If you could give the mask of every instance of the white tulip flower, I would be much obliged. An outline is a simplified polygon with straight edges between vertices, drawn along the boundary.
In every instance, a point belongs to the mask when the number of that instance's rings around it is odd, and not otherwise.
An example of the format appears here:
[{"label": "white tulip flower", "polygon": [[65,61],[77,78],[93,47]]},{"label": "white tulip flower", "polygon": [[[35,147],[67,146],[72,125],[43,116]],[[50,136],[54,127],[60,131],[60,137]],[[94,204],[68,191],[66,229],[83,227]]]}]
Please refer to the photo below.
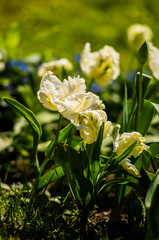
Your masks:
[{"label": "white tulip flower", "polygon": [[45,107],[53,111],[59,111],[60,104],[61,102],[63,103],[65,98],[79,93],[84,93],[86,90],[85,80],[84,79],[79,77],[75,78],[68,77],[68,80],[64,80],[62,83],[50,70],[43,75],[42,81],[41,79],[40,89],[37,94],[38,98],[40,101],[44,106]]},{"label": "white tulip flower", "polygon": [[132,25],[128,27],[127,32],[127,36],[128,42],[132,48],[138,51],[139,49],[145,41],[151,41],[152,37],[153,37],[153,33],[149,26],[144,24],[132,24]]},{"label": "white tulip flower", "polygon": [[3,71],[4,71],[5,67],[5,63],[0,61],[0,72]]},{"label": "white tulip flower", "polygon": [[152,72],[152,73],[157,80],[159,80],[159,49],[155,47],[154,47],[152,43],[148,43],[149,55],[149,66]]},{"label": "white tulip flower", "polygon": [[121,136],[117,139],[114,141],[116,142],[115,149],[114,149],[117,154],[118,155],[122,154],[126,149],[136,141],[138,142],[136,144],[132,151],[128,154],[127,158],[131,157],[132,156],[136,158],[137,157],[144,151],[142,150],[147,150],[150,148],[146,145],[145,144],[145,138],[138,132],[134,132],[136,131],[129,133],[125,133],[121,134]]},{"label": "white tulip flower", "polygon": [[0,72],[4,71],[4,70],[6,66],[4,62],[4,54],[5,54],[0,48]]},{"label": "white tulip flower", "polygon": [[111,126],[111,122],[109,121],[107,121],[107,117],[106,113],[102,110],[87,110],[79,115],[79,124],[76,124],[77,129],[79,129],[81,138],[88,144],[90,144],[96,141],[99,133],[100,128],[103,122],[104,122],[104,127],[103,138],[105,138],[108,134],[108,132]]},{"label": "white tulip flower", "polygon": [[63,68],[68,72],[72,70],[73,67],[71,62],[67,59],[65,58],[61,58],[61,59],[50,61],[52,62],[44,63],[39,67],[38,72],[38,76],[41,77],[48,71],[52,71],[57,77],[60,77],[60,75],[62,71]]},{"label": "white tulip flower", "polygon": [[62,115],[64,117],[71,121],[74,124],[78,124],[79,114],[89,109],[91,110],[104,109],[105,107],[101,100],[100,100],[98,96],[90,92],[86,92],[86,88],[85,81],[84,79],[79,77],[75,78],[68,77],[68,80],[64,80],[62,83],[56,76],[54,76],[52,72],[48,71],[50,72],[45,73],[43,77],[40,85],[40,89],[37,94],[39,100],[43,105],[45,107],[53,111],[59,111]]},{"label": "white tulip flower", "polygon": [[64,100],[66,101],[61,102],[61,113],[64,117],[68,119],[74,124],[78,124],[79,120],[79,115],[86,111],[87,110],[93,110],[104,109],[105,107],[101,100],[100,100],[98,96],[90,92],[86,93],[83,93],[74,95],[69,97]]},{"label": "white tulip flower", "polygon": [[111,47],[106,45],[101,49],[97,52],[91,52],[90,43],[86,43],[81,57],[81,68],[84,74],[88,77],[90,77],[96,80],[100,86],[105,86],[109,84],[118,77],[119,73],[120,73],[119,60],[119,53],[118,53]]},{"label": "white tulip flower", "polygon": [[138,132],[125,133],[121,134],[121,136],[119,135],[119,131],[120,125],[115,133],[114,142],[114,152],[116,152],[118,156],[119,155],[120,155],[129,147],[135,142],[137,141],[136,145],[135,146],[131,152],[127,155],[127,157],[120,162],[120,165],[131,174],[134,176],[139,177],[140,177],[140,175],[138,171],[133,164],[132,165],[129,159],[132,156],[136,158],[145,150],[148,151],[149,147],[145,144],[145,138]]}]

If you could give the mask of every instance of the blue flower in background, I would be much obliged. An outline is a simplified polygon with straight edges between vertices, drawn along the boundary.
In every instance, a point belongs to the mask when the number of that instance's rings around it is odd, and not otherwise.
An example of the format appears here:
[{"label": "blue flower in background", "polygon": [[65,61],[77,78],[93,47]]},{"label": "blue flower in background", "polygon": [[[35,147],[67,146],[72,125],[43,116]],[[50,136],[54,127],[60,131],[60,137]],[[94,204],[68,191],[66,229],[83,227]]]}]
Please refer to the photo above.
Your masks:
[{"label": "blue flower in background", "polygon": [[75,63],[79,63],[81,59],[81,54],[79,53],[75,55],[74,58],[73,58]]},{"label": "blue flower in background", "polygon": [[24,62],[20,60],[9,60],[11,61],[7,61],[6,66],[5,72],[5,76],[10,79],[11,79],[12,82],[11,83],[12,85],[9,84],[7,87],[7,89],[11,91],[12,90],[12,86],[13,84],[14,88],[20,84],[26,84],[28,81],[29,71],[28,65]]},{"label": "blue flower in background", "polygon": [[136,72],[137,71],[129,71],[125,73],[125,76],[129,82],[133,82],[131,83],[135,82]]},{"label": "blue flower in background", "polygon": [[27,64],[19,60],[10,60],[12,61],[8,61],[6,64],[6,67],[11,68],[17,67],[20,71],[26,71],[28,67]]},{"label": "blue flower in background", "polygon": [[92,88],[90,89],[92,92],[100,94],[102,92],[102,88],[99,86],[94,84],[90,87]]},{"label": "blue flower in background", "polygon": [[14,87],[12,83],[10,83],[7,85],[7,89],[10,91],[14,90]]},{"label": "blue flower in background", "polygon": [[24,84],[28,82],[28,77],[24,76],[23,78],[22,76],[22,83]]}]

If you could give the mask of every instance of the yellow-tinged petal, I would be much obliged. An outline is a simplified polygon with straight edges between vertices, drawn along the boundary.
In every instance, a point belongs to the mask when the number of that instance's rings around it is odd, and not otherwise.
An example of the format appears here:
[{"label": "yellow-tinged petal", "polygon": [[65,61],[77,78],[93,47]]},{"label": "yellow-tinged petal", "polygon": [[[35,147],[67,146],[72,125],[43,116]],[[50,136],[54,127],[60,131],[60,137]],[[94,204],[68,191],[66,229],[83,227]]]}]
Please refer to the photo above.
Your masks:
[{"label": "yellow-tinged petal", "polygon": [[119,63],[119,53],[116,52],[113,48],[109,46],[105,46],[97,52],[91,52],[90,45],[90,43],[86,43],[84,49],[82,53],[81,62],[81,68],[85,75],[89,77],[93,78],[97,81],[99,85],[104,86],[110,84],[113,80],[117,78],[120,72]]},{"label": "yellow-tinged petal", "polygon": [[152,43],[148,43],[149,53],[149,66],[152,72],[152,73],[157,80],[159,80],[159,49],[155,47],[154,47]]},{"label": "yellow-tinged petal", "polygon": [[109,121],[107,121],[107,117],[106,113],[102,110],[87,110],[79,115],[79,124],[75,126],[79,129],[81,138],[88,144],[90,144],[96,141],[99,133],[100,128],[103,122],[104,122],[104,129],[103,138],[105,138],[108,134],[108,132],[111,126],[111,122]]},{"label": "yellow-tinged petal", "polygon": [[59,95],[63,98],[67,98],[65,97],[75,95],[80,93],[84,93],[86,92],[86,88],[85,81],[84,79],[79,77],[79,76],[75,78],[71,78],[69,75],[68,80],[65,79],[58,90]]},{"label": "yellow-tinged petal", "polygon": [[136,177],[141,177],[140,173],[138,171],[134,165],[133,165],[129,159],[125,158],[126,159],[123,159],[120,163],[121,166],[130,174]]},{"label": "yellow-tinged petal", "polygon": [[153,33],[149,26],[144,24],[132,24],[132,26],[131,24],[127,30],[127,36],[128,42],[131,46],[133,48],[138,51],[139,49],[145,41],[151,41],[152,37],[153,37]]},{"label": "yellow-tinged petal", "polygon": [[61,58],[61,59],[50,61],[52,62],[44,63],[39,67],[38,72],[38,74],[41,78],[47,71],[51,71],[55,73],[53,74],[57,76],[57,77],[61,77],[60,76],[62,72],[63,68],[67,71],[71,71],[73,67],[71,62],[67,59],[65,58]]},{"label": "yellow-tinged petal", "polygon": [[123,152],[135,142],[137,142],[135,146],[131,152],[127,155],[125,159],[123,159],[120,163],[120,165],[132,175],[136,177],[140,177],[140,175],[138,171],[132,163],[131,165],[131,161],[128,159],[132,156],[136,158],[137,157],[145,150],[148,151],[149,147],[145,144],[145,138],[138,132],[125,133],[121,134],[121,137],[119,134],[120,125],[117,124],[114,129],[113,137],[114,143],[114,152],[118,153],[117,154],[117,155],[121,155]]},{"label": "yellow-tinged petal", "polygon": [[69,96],[73,96],[77,94],[85,93],[86,89],[85,81],[84,79],[79,77],[75,78],[68,77],[68,80],[64,80],[64,82],[61,82],[51,71],[47,71],[44,75],[41,81],[40,88],[40,89],[37,94],[38,98],[43,105],[47,108],[54,111],[58,111],[60,112],[65,110],[68,101],[64,100]]},{"label": "yellow-tinged petal", "polygon": [[75,78],[68,77],[68,80],[64,80],[62,83],[56,76],[54,76],[52,72],[46,72],[43,77],[40,85],[40,89],[37,94],[39,99],[44,106],[49,109],[55,111],[59,111],[63,117],[68,119],[75,125],[80,127],[81,135],[88,143],[96,141],[98,134],[100,128],[103,121],[105,123],[104,130],[104,137],[106,137],[108,133],[110,127],[112,122],[107,121],[107,117],[105,112],[100,110],[106,108],[102,102],[97,95],[90,92],[85,93],[86,89],[85,80],[79,77]]},{"label": "yellow-tinged petal", "polygon": [[145,139],[140,133],[136,132],[133,132],[129,133],[125,133],[121,134],[121,136],[117,139],[116,140],[114,146],[115,147],[114,150],[117,154],[118,155],[122,154],[124,151],[136,141],[138,141],[137,142],[133,150],[128,154],[127,158],[134,156],[135,158],[139,156],[143,151],[144,150],[148,150],[149,148],[145,143]]},{"label": "yellow-tinged petal", "polygon": [[86,93],[83,93],[70,96],[66,98],[65,97],[65,102],[61,102],[60,104],[62,109],[64,110],[60,111],[63,116],[64,117],[68,119],[74,124],[78,124],[78,118],[81,113],[87,110],[93,110],[104,109],[105,107],[101,100],[100,100],[98,96],[90,92]]}]

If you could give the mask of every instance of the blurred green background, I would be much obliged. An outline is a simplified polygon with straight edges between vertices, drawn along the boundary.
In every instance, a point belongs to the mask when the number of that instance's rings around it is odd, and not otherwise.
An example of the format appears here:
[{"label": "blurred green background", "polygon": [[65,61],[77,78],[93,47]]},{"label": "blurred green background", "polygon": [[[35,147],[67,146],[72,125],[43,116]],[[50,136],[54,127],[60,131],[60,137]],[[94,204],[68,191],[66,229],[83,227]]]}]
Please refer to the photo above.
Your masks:
[{"label": "blurred green background", "polygon": [[159,48],[159,1],[157,0],[89,0],[68,0],[70,1],[62,0],[29,0],[25,1],[15,0],[1,0],[0,5],[0,47],[7,48],[6,40],[9,29],[13,29],[13,33],[17,29],[20,34],[14,42],[12,42],[12,36],[9,37],[11,43],[17,47],[14,56],[15,58],[26,57],[28,54],[40,52],[44,55],[46,60],[53,58],[66,57],[72,61],[74,55],[82,51],[84,45],[88,40],[92,45],[92,50],[96,50],[107,44],[113,46],[121,55],[121,64],[125,62],[128,54],[128,47],[126,39],[126,30],[128,26],[134,23],[139,23],[148,24],[153,31],[154,35],[153,43]]}]

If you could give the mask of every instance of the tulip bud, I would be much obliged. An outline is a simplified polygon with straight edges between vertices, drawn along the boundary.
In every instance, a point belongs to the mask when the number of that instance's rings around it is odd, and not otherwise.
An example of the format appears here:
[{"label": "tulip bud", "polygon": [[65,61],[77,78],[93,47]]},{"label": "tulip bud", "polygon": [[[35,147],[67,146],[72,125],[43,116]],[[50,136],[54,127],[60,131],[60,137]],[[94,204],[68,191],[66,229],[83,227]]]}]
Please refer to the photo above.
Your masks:
[{"label": "tulip bud", "polygon": [[146,40],[140,48],[138,52],[138,59],[140,64],[143,65],[147,62],[148,56],[148,46],[146,42]]}]

